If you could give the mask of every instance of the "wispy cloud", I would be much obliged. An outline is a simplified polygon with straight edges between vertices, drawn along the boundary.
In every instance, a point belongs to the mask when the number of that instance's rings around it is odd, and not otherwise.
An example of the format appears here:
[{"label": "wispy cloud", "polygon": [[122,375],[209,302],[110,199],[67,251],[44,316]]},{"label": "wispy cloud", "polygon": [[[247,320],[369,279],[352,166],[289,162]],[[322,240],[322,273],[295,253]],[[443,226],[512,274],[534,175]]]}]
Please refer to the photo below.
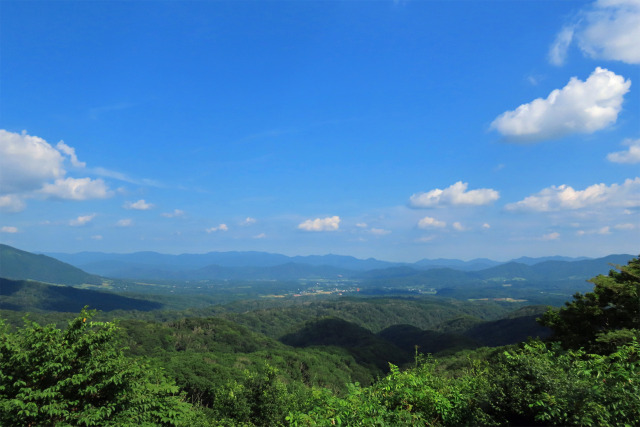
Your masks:
[{"label": "wispy cloud", "polygon": [[228,227],[226,224],[222,223],[215,227],[213,227],[206,229],[207,234],[208,233],[211,233],[219,231],[228,231]]},{"label": "wispy cloud", "polygon": [[175,218],[182,217],[185,215],[185,211],[178,209],[174,209],[175,210],[171,212],[167,212],[160,214],[164,217],[169,218]]}]

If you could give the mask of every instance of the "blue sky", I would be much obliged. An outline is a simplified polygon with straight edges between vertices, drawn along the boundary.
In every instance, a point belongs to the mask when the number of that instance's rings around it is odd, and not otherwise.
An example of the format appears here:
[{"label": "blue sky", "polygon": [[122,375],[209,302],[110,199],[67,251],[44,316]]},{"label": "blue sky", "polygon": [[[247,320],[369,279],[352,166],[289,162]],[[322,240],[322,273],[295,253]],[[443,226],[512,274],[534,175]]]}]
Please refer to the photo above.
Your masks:
[{"label": "blue sky", "polygon": [[638,253],[640,229],[640,0],[566,1],[98,1],[3,1],[0,5],[0,241],[26,250],[48,252],[78,251],[196,253],[233,250],[257,250],[296,255],[333,253],[398,261],[443,257],[508,259],[525,255],[599,256],[611,253]]}]

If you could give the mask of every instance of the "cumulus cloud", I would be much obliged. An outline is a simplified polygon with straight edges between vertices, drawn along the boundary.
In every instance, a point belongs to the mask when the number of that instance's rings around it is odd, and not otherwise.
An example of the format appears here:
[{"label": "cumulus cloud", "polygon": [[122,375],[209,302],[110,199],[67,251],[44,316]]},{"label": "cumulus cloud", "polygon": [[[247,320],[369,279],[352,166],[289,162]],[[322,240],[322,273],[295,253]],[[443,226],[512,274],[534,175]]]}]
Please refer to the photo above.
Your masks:
[{"label": "cumulus cloud", "polygon": [[45,183],[43,187],[38,193],[51,197],[59,199],[74,200],[105,199],[112,196],[113,193],[107,187],[103,180],[99,179],[93,180],[89,178],[68,178],[62,179],[57,179],[52,183]]},{"label": "cumulus cloud", "polygon": [[96,216],[96,214],[89,214],[91,215],[80,216],[75,219],[73,219],[69,221],[69,225],[74,226],[82,226],[87,224],[93,220]]},{"label": "cumulus cloud", "polygon": [[220,223],[217,227],[213,227],[206,229],[206,232],[209,233],[220,231],[228,231],[228,227],[226,224],[222,223],[221,225]]},{"label": "cumulus cloud", "polygon": [[392,231],[380,228],[374,228],[372,227],[369,231],[371,234],[380,236],[390,234],[391,232]]},{"label": "cumulus cloud", "polygon": [[576,41],[578,46],[585,55],[595,59],[614,60],[632,64],[640,64],[640,0],[598,0],[588,9],[582,10],[577,17],[576,23],[564,27],[557,36],[549,51],[549,61],[555,65],[562,65],[565,61],[568,49],[572,42]]},{"label": "cumulus cloud", "polygon": [[435,228],[442,228],[446,227],[446,222],[441,221],[436,219],[432,217],[427,216],[419,220],[418,225],[418,227],[422,229]]},{"label": "cumulus cloud", "polygon": [[443,205],[451,205],[455,206],[466,205],[484,205],[489,204],[495,201],[499,198],[499,192],[492,189],[485,188],[467,191],[468,184],[459,181],[445,189],[437,188],[428,192],[416,193],[410,197],[410,206],[416,208],[428,208]]},{"label": "cumulus cloud", "polygon": [[66,174],[63,165],[64,156],[43,139],[36,136],[31,136],[24,132],[20,134],[0,129],[0,186],[2,193],[12,193],[28,191],[39,189],[44,182],[62,177]]},{"label": "cumulus cloud", "polygon": [[0,232],[5,233],[16,233],[19,231],[17,227],[11,226],[4,226],[0,228]]},{"label": "cumulus cloud", "polygon": [[452,225],[453,228],[457,231],[466,231],[469,229],[463,225],[459,222],[454,222]]},{"label": "cumulus cloud", "polygon": [[541,239],[547,241],[552,240],[556,240],[560,237],[560,233],[556,232],[552,232],[542,236]]},{"label": "cumulus cloud", "polygon": [[535,194],[515,203],[508,204],[505,208],[510,211],[531,211],[544,212],[568,210],[572,210],[595,206],[624,207],[640,207],[640,177],[633,179],[628,179],[622,184],[613,184],[609,186],[603,183],[590,186],[582,190],[577,190],[567,185],[553,186],[546,188]]},{"label": "cumulus cloud", "polygon": [[595,229],[585,230],[579,230],[575,233],[579,236],[588,235],[598,234],[599,235],[606,235],[611,234],[611,230],[610,226],[603,226],[603,227]]},{"label": "cumulus cloud", "polygon": [[492,122],[491,128],[499,132],[510,140],[518,142],[530,142],[558,138],[571,133],[591,133],[603,129],[616,122],[618,115],[621,110],[624,95],[629,91],[631,81],[606,69],[598,67],[584,82],[575,77],[571,78],[569,82],[564,88],[553,90],[546,99],[539,98],[527,104],[520,105],[516,110],[504,112]]},{"label": "cumulus cloud", "polygon": [[630,148],[626,150],[617,152],[610,153],[607,155],[607,159],[612,162],[619,163],[626,163],[631,164],[640,163],[640,139],[633,140],[631,139],[627,139],[622,143]]},{"label": "cumulus cloud", "polygon": [[0,210],[11,212],[18,212],[23,210],[26,205],[24,201],[21,197],[17,195],[10,194],[8,195],[4,195],[0,196]]},{"label": "cumulus cloud", "polygon": [[614,226],[615,229],[618,230],[634,230],[638,226],[632,223],[622,223]]},{"label": "cumulus cloud", "polygon": [[141,199],[135,202],[127,202],[122,206],[126,209],[133,210],[147,210],[152,209],[154,205],[150,203],[148,203],[143,199]]},{"label": "cumulus cloud", "polygon": [[265,233],[261,233],[252,237],[255,239],[263,239],[267,237]]},{"label": "cumulus cloud", "polygon": [[117,221],[116,225],[119,227],[128,227],[132,225],[133,223],[132,219],[122,219],[118,221]]},{"label": "cumulus cloud", "polygon": [[483,229],[490,229],[491,227],[492,226],[488,223],[484,223],[482,226]]},{"label": "cumulus cloud", "polygon": [[89,178],[74,178],[66,177],[65,159],[69,159],[72,165],[76,167],[85,167],[84,163],[79,161],[74,148],[61,141],[54,147],[42,138],[36,136],[28,135],[25,130],[21,133],[14,133],[0,128],[0,208],[7,211],[22,211],[26,206],[25,199],[39,197],[72,200],[82,200],[111,197],[113,194],[102,180],[93,180]]},{"label": "cumulus cloud", "polygon": [[364,222],[359,222],[361,223],[356,223],[356,227],[361,228],[367,228],[368,226],[368,224]]},{"label": "cumulus cloud", "polygon": [[309,231],[334,231],[339,229],[339,225],[341,220],[338,216],[333,216],[331,217],[310,219],[303,222],[298,225],[298,229]]},{"label": "cumulus cloud", "polygon": [[183,217],[185,214],[186,213],[182,210],[178,209],[174,209],[174,211],[172,212],[164,213],[160,214],[164,217],[168,218],[172,218]]},{"label": "cumulus cloud", "polygon": [[257,221],[256,219],[251,217],[248,217],[242,221],[240,225],[243,226],[247,226],[255,224]]}]

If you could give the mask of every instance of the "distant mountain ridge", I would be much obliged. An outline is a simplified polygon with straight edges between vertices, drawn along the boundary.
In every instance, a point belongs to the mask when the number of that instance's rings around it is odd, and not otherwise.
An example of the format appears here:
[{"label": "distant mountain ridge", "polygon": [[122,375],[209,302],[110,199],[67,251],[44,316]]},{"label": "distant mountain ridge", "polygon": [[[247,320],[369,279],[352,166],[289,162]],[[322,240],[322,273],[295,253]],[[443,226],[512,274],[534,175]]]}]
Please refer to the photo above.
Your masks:
[{"label": "distant mountain ridge", "polygon": [[[438,269],[451,269],[470,272],[483,270],[515,262],[522,265],[533,266],[544,262],[555,261],[569,262],[590,260],[585,257],[574,258],[557,256],[536,258],[524,257],[505,262],[482,258],[466,261],[455,259],[423,259],[414,263],[406,263],[383,261],[372,258],[360,259],[350,256],[329,254],[325,255],[293,256],[263,252],[251,251],[210,252],[203,254],[187,254],[173,255],[147,251],[125,254],[94,252],[82,252],[74,254],[62,253],[47,253],[52,257],[94,274],[108,277],[125,278],[202,278],[202,272],[208,270],[220,273],[220,278],[239,278],[250,270],[253,277],[273,277],[276,271],[282,271],[287,264],[306,265],[308,271],[302,275],[311,276],[335,275],[356,276],[372,276],[368,273],[375,269],[384,276],[398,276],[403,270],[407,276],[419,271]],[[303,267],[296,269],[303,274]],[[286,279],[297,278],[288,275]]]}]

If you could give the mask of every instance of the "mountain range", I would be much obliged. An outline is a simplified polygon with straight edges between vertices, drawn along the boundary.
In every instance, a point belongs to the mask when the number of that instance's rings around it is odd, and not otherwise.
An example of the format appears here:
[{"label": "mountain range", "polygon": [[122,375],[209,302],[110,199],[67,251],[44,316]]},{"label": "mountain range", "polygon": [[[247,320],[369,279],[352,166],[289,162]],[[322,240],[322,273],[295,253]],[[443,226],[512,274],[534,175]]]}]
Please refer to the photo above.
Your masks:
[{"label": "mountain range", "polygon": [[588,279],[599,274],[606,274],[612,266],[625,264],[634,256],[623,254],[593,259],[539,258],[523,258],[505,263],[484,259],[468,261],[446,259],[424,260],[411,264],[394,263],[372,259],[363,260],[352,257],[335,255],[290,257],[283,255],[258,252],[214,252],[206,254],[169,255],[152,252],[141,252],[129,254],[112,254],[92,252],[73,254],[35,254],[0,244],[0,277],[17,280],[34,280],[47,283],[73,285],[101,283],[104,277],[110,278],[183,281],[188,280],[260,280],[281,281],[307,279],[356,280],[366,289],[412,288],[424,290],[434,289],[443,295],[459,297],[462,289],[466,299],[485,296],[490,287],[493,295],[503,294],[509,297],[531,293],[532,287],[545,292],[570,291],[569,296]]},{"label": "mountain range", "polygon": [[[403,263],[383,261],[372,258],[360,259],[351,256],[333,255],[288,256],[263,252],[247,251],[249,252],[212,252],[204,254],[189,254],[173,255],[154,252],[140,252],[125,254],[94,252],[82,252],[74,254],[60,253],[45,254],[93,274],[107,277],[137,279],[176,279],[194,280],[211,278],[226,279],[269,279],[292,280],[302,278],[314,278],[343,276],[350,277],[393,276],[414,275],[421,271],[437,269],[449,269],[468,272],[478,271],[507,264],[514,263],[531,266],[550,261],[563,262],[589,261],[589,257],[572,258],[559,256],[535,258],[523,257],[507,262],[503,262],[482,258],[466,261],[455,259],[425,259],[412,263]],[[631,255],[623,255],[625,263]]]}]

